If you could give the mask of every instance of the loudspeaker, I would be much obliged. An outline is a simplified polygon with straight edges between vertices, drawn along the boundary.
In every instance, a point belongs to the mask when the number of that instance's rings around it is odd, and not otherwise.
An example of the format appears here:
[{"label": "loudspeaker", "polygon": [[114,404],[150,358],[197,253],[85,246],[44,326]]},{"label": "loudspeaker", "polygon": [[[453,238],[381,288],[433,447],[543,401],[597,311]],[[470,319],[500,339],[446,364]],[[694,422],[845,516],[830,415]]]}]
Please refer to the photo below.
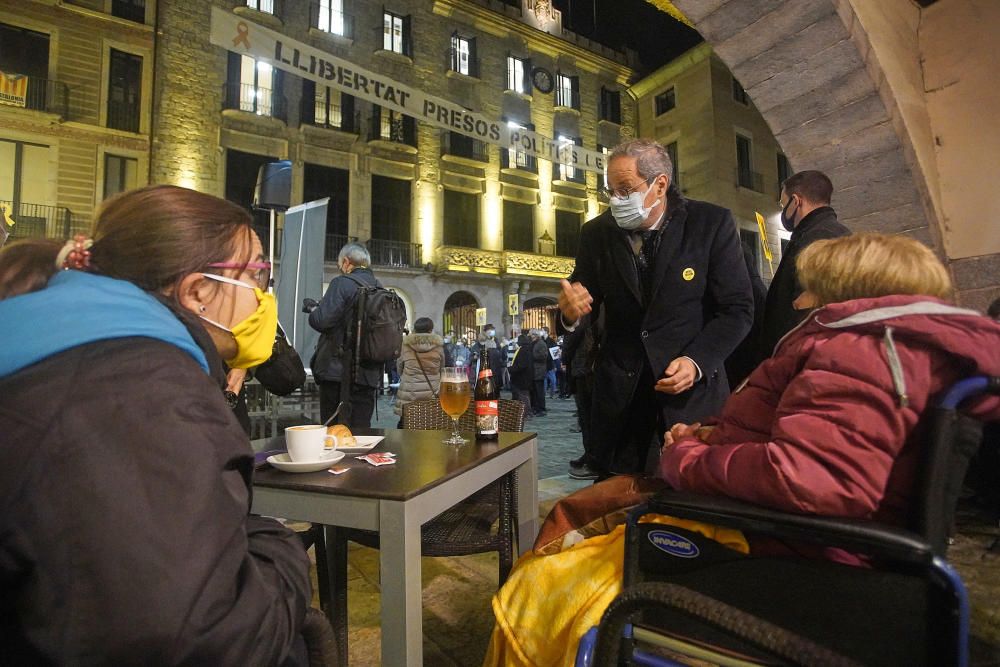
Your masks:
[{"label": "loudspeaker", "polygon": [[253,208],[264,209],[272,209],[278,211],[286,211],[290,205],[291,183],[292,163],[288,159],[264,164],[259,169],[253,200]]}]

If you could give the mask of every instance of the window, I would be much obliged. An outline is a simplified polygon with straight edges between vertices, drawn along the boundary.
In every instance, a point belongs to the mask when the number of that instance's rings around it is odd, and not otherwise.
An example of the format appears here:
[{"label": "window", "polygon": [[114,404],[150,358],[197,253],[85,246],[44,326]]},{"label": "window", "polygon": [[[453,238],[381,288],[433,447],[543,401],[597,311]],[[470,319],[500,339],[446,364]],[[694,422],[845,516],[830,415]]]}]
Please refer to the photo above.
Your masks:
[{"label": "window", "polygon": [[400,16],[388,11],[383,11],[383,49],[409,56],[412,54],[411,41],[411,16]]},{"label": "window", "polygon": [[274,14],[274,0],[246,0],[246,6],[265,13]]},{"label": "window", "polygon": [[112,15],[121,18],[139,23],[145,23],[145,0],[112,0]]},{"label": "window", "polygon": [[749,138],[737,133],[736,139],[737,175],[737,184],[741,187],[754,189],[754,176],[752,158],[752,140]]},{"label": "window", "polygon": [[566,257],[576,257],[579,243],[580,230],[581,224],[581,214],[574,212],[556,209],[556,255]]},{"label": "window", "polygon": [[105,154],[104,185],[103,199],[107,199],[116,194],[135,188],[137,184],[137,159],[109,154]]},{"label": "window", "polygon": [[269,214],[268,210],[253,209],[251,205],[259,170],[263,164],[276,161],[277,157],[246,153],[228,148],[226,154],[226,171],[225,198],[249,211],[253,218],[253,229],[258,235],[264,248],[264,253],[268,254],[269,238]]},{"label": "window", "polygon": [[107,127],[132,132],[138,132],[140,127],[140,99],[141,91],[142,57],[114,49],[110,49],[109,82],[107,105]]},{"label": "window", "polygon": [[533,215],[534,207],[527,204],[505,200],[503,204],[503,249],[513,251],[534,252]]},{"label": "window", "polygon": [[443,244],[448,245],[475,248],[479,246],[479,197],[475,194],[445,189],[444,194],[443,219]]},{"label": "window", "polygon": [[573,166],[572,153],[572,147],[582,143],[580,138],[574,138],[559,134],[556,141],[559,145],[558,154],[559,162],[558,177],[560,180],[582,182],[585,180],[583,171],[578,169]]},{"label": "window", "polygon": [[[502,168],[514,168],[535,171],[536,167],[536,161],[534,156],[522,151],[519,151],[514,148],[509,148],[501,151]],[[523,124],[516,121],[507,120],[507,127],[515,131],[516,129],[534,131],[534,124]]]},{"label": "window", "polygon": [[225,108],[233,108],[263,116],[271,116],[284,120],[286,116],[285,99],[281,93],[283,73],[264,61],[258,61],[251,57],[231,52],[229,56],[229,69],[226,92]]},{"label": "window", "polygon": [[349,28],[343,9],[343,0],[319,0],[317,4],[310,5],[317,12],[313,25],[319,30],[333,34],[343,36],[350,36]]},{"label": "window", "polygon": [[326,218],[324,257],[325,261],[335,261],[340,248],[348,241],[349,195],[350,178],[348,170],[313,164],[305,163],[303,171],[303,201],[307,202],[329,197]]},{"label": "window", "polygon": [[620,92],[601,87],[601,96],[600,119],[615,123],[621,124],[621,115]]},{"label": "window", "polygon": [[508,55],[507,60],[507,89],[522,94],[529,94],[530,90],[530,84],[529,77],[531,68],[530,61],[512,56]]},{"label": "window", "polygon": [[450,155],[483,162],[489,162],[489,154],[487,144],[480,140],[457,133],[458,132],[450,131],[442,135],[442,155]]},{"label": "window", "polygon": [[373,175],[371,192],[372,238],[382,240],[401,242],[409,242],[411,238],[411,181]]},{"label": "window", "polygon": [[658,116],[663,114],[675,108],[675,88],[671,87],[654,98],[655,106],[655,115]]},{"label": "window", "polygon": [[52,223],[51,232],[64,238],[69,230],[68,210],[47,205],[47,190],[50,170],[50,152],[48,146],[0,139],[0,201],[11,207],[16,223],[9,231],[13,238],[45,236],[49,233],[48,221]]},{"label": "window", "polygon": [[777,153],[777,168],[778,180],[777,191],[780,196],[783,183],[792,175],[790,164],[786,156],[780,153]]},{"label": "window", "polygon": [[476,39],[459,36],[457,33],[453,33],[451,40],[451,70],[469,76],[478,77],[479,73],[476,55]]},{"label": "window", "polygon": [[679,179],[678,149],[677,142],[675,141],[670,143],[665,147],[671,160],[672,168],[672,172],[670,176],[670,181],[679,191],[681,187]]},{"label": "window", "polygon": [[749,105],[749,100],[747,95],[741,84],[740,84],[734,76],[732,79],[732,89],[733,99],[739,103],[745,105]]},{"label": "window", "polygon": [[741,244],[744,250],[748,252],[752,259],[753,266],[760,272],[760,260],[762,252],[758,232],[748,229],[740,228],[739,233]]},{"label": "window", "polygon": [[579,77],[575,76],[569,76],[558,73],[556,79],[556,96],[555,105],[569,108],[580,109],[579,90]]},{"label": "window", "polygon": [[415,147],[417,143],[416,134],[416,123],[414,118],[393,110],[387,109],[374,105],[371,126],[371,140],[381,140],[407,144]]},{"label": "window", "polygon": [[[42,110],[46,109],[46,79],[48,75],[49,49],[49,35],[0,23],[0,70],[8,74],[19,74],[27,76],[26,88],[23,92],[24,106],[29,109]],[[10,102],[20,107],[20,101]]]},{"label": "window", "polygon": [[302,121],[308,123],[322,127],[340,129],[347,132],[354,132],[358,129],[355,117],[355,101],[353,96],[326,86],[317,85],[314,81],[303,80],[303,112]]}]

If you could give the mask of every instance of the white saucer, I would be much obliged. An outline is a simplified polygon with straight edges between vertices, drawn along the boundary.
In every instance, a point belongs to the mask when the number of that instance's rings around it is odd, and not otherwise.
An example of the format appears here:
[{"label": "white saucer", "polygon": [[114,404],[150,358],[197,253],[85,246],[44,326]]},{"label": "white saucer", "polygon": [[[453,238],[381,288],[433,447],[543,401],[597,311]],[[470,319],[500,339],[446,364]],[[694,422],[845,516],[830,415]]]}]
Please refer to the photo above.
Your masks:
[{"label": "white saucer", "polygon": [[341,447],[337,447],[336,451],[346,453],[361,453],[369,451],[381,442],[384,438],[384,436],[370,436],[358,435],[360,436],[355,436],[356,446],[347,448]]},{"label": "white saucer", "polygon": [[283,471],[300,473],[313,472],[323,470],[327,468],[332,464],[340,460],[345,456],[344,452],[337,450],[320,460],[309,462],[294,462],[287,453],[278,454],[267,457],[267,462],[276,468]]}]

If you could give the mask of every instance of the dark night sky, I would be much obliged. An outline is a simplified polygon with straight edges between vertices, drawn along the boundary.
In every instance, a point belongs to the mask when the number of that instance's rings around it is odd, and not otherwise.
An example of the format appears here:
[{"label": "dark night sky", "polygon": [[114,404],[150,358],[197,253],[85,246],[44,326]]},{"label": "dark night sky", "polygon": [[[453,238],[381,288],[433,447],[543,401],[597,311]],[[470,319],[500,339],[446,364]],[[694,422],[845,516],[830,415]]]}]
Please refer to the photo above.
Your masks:
[{"label": "dark night sky", "polygon": [[673,19],[644,0],[553,0],[553,5],[562,12],[563,27],[613,48],[621,48],[626,44],[639,52],[641,74],[647,74],[701,42],[702,38],[696,31]]}]

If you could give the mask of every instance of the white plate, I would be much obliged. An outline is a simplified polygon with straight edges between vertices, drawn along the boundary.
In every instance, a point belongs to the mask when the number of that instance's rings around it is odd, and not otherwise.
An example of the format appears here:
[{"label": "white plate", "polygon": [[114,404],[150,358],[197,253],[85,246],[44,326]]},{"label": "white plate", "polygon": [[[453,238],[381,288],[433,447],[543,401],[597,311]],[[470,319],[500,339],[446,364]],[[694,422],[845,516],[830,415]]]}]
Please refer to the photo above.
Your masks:
[{"label": "white plate", "polygon": [[369,451],[381,442],[384,438],[384,436],[368,436],[361,435],[355,436],[356,442],[356,446],[348,448],[337,447],[336,451],[346,453],[361,453]]},{"label": "white plate", "polygon": [[318,461],[306,462],[296,462],[292,461],[287,453],[278,454],[267,457],[267,462],[276,468],[283,471],[300,473],[320,471],[326,469],[332,464],[344,458],[345,454],[340,451],[334,451],[329,455]]}]

